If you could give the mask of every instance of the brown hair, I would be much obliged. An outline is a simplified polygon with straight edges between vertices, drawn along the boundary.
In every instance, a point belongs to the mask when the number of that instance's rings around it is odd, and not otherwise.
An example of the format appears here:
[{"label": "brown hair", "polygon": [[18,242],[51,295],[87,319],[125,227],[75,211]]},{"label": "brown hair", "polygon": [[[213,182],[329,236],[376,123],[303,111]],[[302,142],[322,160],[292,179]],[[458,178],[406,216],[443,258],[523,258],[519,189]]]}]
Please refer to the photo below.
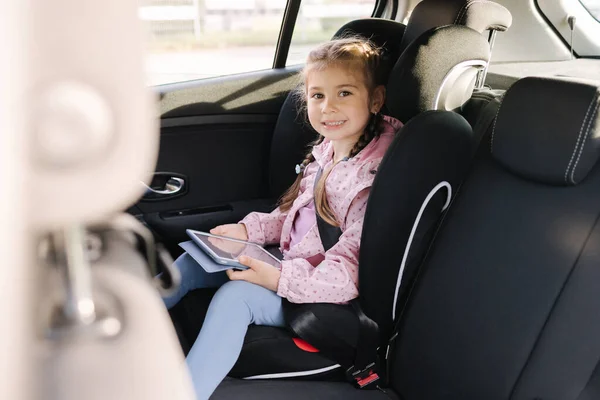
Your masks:
[{"label": "brown hair", "polygon": [[[370,96],[377,86],[383,83],[380,76],[380,62],[381,50],[369,41],[360,37],[345,37],[339,39],[335,39],[320,46],[310,52],[307,58],[306,65],[302,72],[302,82],[295,93],[303,106],[301,112],[305,113],[307,97],[306,88],[306,78],[309,70],[322,70],[332,65],[339,65],[352,70],[362,71],[365,79],[365,83]],[[326,180],[334,164],[324,172],[315,189],[315,205],[317,213],[328,223],[335,226],[340,226],[327,200],[325,185]],[[372,115],[366,129],[357,141],[349,154],[350,158],[354,157],[375,137],[380,133],[378,128],[380,124],[379,115]],[[299,192],[303,173],[301,172],[291,187],[284,193],[279,202],[280,210],[285,211],[290,209]],[[316,160],[312,154],[312,148],[325,140],[322,135],[317,140],[310,144],[310,150],[301,164],[303,171],[306,166]]]}]

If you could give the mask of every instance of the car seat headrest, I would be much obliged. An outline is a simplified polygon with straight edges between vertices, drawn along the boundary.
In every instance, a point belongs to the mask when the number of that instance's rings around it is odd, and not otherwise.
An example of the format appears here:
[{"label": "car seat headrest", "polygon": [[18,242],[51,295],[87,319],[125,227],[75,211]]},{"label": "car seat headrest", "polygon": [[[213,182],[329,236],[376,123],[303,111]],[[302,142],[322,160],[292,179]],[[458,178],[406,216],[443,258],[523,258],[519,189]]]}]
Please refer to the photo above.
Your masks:
[{"label": "car seat headrest", "polygon": [[489,45],[483,36],[474,30],[460,25],[450,25],[429,30],[411,43],[398,60],[391,72],[387,87],[386,105],[391,115],[406,123],[411,118],[423,111],[434,110],[455,110],[464,104],[471,96],[478,72],[486,66],[490,57]]},{"label": "car seat headrest", "polygon": [[530,77],[517,81],[507,92],[498,112],[490,140],[490,147],[493,157],[507,169],[519,176],[542,183],[565,186],[579,184],[595,165],[600,155],[600,91],[598,85],[579,80]]},{"label": "car seat headrest", "polygon": [[342,26],[333,37],[336,38],[345,37],[351,35],[358,35],[366,38],[382,49],[381,73],[377,75],[383,76],[384,81],[380,83],[385,85],[391,69],[401,54],[400,47],[400,43],[405,31],[405,25],[395,21],[377,18],[366,18],[351,21]]},{"label": "car seat headrest", "polygon": [[[58,22],[47,25],[52,34],[36,36],[36,42],[40,49],[54,49],[35,56],[44,59],[37,68],[44,73],[32,73],[31,110],[31,167],[27,186],[34,201],[29,218],[35,230],[52,231],[79,224],[85,225],[105,221],[107,217],[124,210],[142,196],[145,190],[140,181],[151,179],[158,155],[159,137],[154,98],[148,89],[143,72],[143,39],[129,30],[135,30],[127,12],[115,12],[113,22],[87,16],[107,7],[131,7],[132,13],[136,6],[133,1],[119,2],[111,0],[106,5],[86,4],[87,14],[75,25],[65,30]],[[75,1],[68,1],[61,7],[52,8],[49,19],[62,17],[63,8]],[[123,30],[118,47],[109,45],[115,32]],[[71,38],[78,33],[85,34],[86,40]],[[86,62],[91,57],[96,62]]]},{"label": "car seat headrest", "polygon": [[467,26],[481,33],[487,30],[505,31],[512,25],[512,15],[505,7],[492,1],[484,0],[423,0],[414,8],[409,19],[400,47],[401,49],[405,49],[409,44],[423,33],[432,28],[451,24]]}]

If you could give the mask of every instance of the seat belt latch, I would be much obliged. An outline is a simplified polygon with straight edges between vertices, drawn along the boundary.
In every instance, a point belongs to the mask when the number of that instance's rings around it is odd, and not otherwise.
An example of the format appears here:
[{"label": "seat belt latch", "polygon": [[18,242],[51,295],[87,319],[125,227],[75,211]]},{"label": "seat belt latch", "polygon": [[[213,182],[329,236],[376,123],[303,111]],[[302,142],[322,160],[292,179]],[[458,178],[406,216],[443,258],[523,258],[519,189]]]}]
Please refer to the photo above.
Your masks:
[{"label": "seat belt latch", "polygon": [[357,385],[360,390],[369,386],[380,379],[380,378],[376,371],[377,367],[375,362],[368,365],[363,369],[357,369],[354,365],[346,370],[346,374],[349,380],[353,382]]}]

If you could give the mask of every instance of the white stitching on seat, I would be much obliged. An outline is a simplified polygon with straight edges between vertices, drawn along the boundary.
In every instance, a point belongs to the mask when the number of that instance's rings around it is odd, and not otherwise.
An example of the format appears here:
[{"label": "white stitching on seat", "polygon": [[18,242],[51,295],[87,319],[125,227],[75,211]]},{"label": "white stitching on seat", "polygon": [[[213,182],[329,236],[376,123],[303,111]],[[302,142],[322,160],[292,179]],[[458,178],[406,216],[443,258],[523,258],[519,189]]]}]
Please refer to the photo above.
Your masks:
[{"label": "white stitching on seat", "polygon": [[581,126],[579,135],[573,152],[572,156],[565,172],[565,183],[568,183],[568,173],[571,166],[575,157],[575,155],[579,146],[583,132],[584,127],[588,118],[590,110],[592,109],[592,106],[596,100],[598,96],[598,91],[595,96],[592,99],[588,108]]},{"label": "white stitching on seat", "polygon": [[498,109],[494,118],[492,131],[490,143],[490,153],[493,153],[493,144],[495,132],[496,124],[499,113],[503,103],[504,97],[506,95],[501,95],[503,96],[499,99],[500,103],[500,106],[499,104]]},{"label": "white stitching on seat", "polygon": [[594,112],[588,121],[588,126],[585,137],[583,141],[576,161],[571,172],[571,181],[574,185],[575,184],[574,175],[579,161],[587,140],[589,136],[589,134],[592,130],[592,127],[594,119],[600,108],[600,106],[598,106],[598,101],[599,92],[597,92],[595,97],[597,106]]},{"label": "white stitching on seat", "polygon": [[429,193],[424,200],[415,220],[405,248],[405,250],[398,274],[394,297],[392,313],[392,320],[395,321],[396,313],[396,307],[400,288],[406,264],[407,258],[410,252],[415,233],[419,225],[423,214],[429,204],[430,200],[438,193],[441,188],[446,188],[447,192],[447,196],[446,201],[442,208],[441,212],[445,211],[450,204],[452,197],[452,186],[446,181],[442,181],[435,186]]},{"label": "white stitching on seat", "polygon": [[335,364],[330,366],[318,369],[312,370],[294,372],[282,373],[265,374],[261,375],[249,376],[241,379],[250,380],[273,379],[278,379],[294,377],[307,376],[325,372],[335,369],[340,368],[340,364]]}]

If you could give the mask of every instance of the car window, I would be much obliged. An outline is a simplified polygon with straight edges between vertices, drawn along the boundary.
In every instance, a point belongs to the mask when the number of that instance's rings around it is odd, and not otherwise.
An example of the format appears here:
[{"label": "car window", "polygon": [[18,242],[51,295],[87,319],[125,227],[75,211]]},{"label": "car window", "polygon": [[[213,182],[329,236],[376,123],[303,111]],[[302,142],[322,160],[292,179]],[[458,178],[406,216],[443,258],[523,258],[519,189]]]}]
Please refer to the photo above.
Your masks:
[{"label": "car window", "polygon": [[303,0],[300,6],[298,15],[293,34],[286,65],[291,65],[304,63],[308,52],[317,44],[329,40],[340,27],[351,20],[370,17],[374,10],[375,4],[375,0]]},{"label": "car window", "polygon": [[[590,57],[597,58],[600,54],[600,23],[597,18],[600,11],[600,0],[566,0],[562,1],[548,0],[537,0],[539,9],[562,37],[569,50],[572,48],[577,57]],[[573,23],[568,23],[568,17],[575,17],[570,21]]]},{"label": "car window", "polygon": [[590,14],[598,21],[600,21],[600,0],[580,0],[580,1]]},{"label": "car window", "polygon": [[146,65],[148,85],[155,85],[185,81],[272,68],[276,46],[287,0],[140,0],[139,15],[144,24],[148,37]]}]

